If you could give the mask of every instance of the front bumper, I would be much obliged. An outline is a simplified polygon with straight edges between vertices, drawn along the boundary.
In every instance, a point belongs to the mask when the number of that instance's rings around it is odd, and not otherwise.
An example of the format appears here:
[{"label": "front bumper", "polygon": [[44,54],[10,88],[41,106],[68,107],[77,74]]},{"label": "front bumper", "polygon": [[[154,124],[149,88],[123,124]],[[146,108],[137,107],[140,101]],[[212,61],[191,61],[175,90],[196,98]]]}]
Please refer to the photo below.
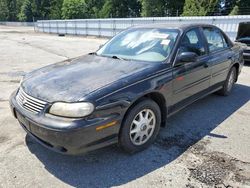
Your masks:
[{"label": "front bumper", "polygon": [[[88,120],[84,119],[77,119],[63,118],[54,116],[47,114],[34,114],[26,110],[17,103],[15,97],[17,92],[14,92],[10,98],[10,104],[11,110],[13,114],[18,120],[20,124],[27,133],[38,142],[44,146],[57,152],[65,154],[72,154],[72,155],[85,153],[89,151],[95,150],[118,142],[118,135],[120,127],[120,120],[119,115],[111,115],[107,117],[103,118],[96,118]],[[96,128],[98,127],[114,121],[116,122],[116,124],[107,128],[97,131]]]}]

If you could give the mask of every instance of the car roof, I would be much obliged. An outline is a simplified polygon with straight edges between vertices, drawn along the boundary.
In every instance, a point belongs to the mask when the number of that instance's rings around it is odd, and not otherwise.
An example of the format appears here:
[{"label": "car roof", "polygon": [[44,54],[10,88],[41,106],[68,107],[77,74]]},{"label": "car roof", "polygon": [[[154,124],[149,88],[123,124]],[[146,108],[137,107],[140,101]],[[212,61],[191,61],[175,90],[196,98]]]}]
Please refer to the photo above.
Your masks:
[{"label": "car roof", "polygon": [[180,24],[164,23],[155,23],[155,24],[139,25],[132,27],[135,28],[157,28],[174,29],[184,30],[195,27],[201,27],[199,26],[206,27],[217,27],[211,24],[196,23],[190,24]]}]

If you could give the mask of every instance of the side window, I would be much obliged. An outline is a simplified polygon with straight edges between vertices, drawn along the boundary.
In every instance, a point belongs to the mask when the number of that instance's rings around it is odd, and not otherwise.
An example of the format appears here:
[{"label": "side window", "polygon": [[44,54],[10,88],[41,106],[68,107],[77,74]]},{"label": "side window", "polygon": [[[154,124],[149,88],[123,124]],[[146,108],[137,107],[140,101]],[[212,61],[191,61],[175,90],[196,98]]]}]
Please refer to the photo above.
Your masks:
[{"label": "side window", "polygon": [[182,39],[180,47],[179,52],[192,52],[196,53],[199,56],[204,55],[206,53],[205,48],[203,44],[199,33],[199,29],[195,28],[197,29],[192,29],[187,32],[186,33]]},{"label": "side window", "polygon": [[203,29],[204,33],[204,34],[208,42],[209,51],[211,52],[223,49],[227,47],[228,47],[228,45],[224,37],[221,32],[217,29],[211,28],[205,28]]}]

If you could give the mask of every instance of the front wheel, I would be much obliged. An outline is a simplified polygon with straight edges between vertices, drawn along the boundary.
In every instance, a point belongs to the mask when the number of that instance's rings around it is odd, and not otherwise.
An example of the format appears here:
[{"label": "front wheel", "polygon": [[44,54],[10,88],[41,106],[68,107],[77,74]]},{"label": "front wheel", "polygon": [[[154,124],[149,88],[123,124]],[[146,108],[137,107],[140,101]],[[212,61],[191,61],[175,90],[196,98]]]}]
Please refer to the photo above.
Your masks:
[{"label": "front wheel", "polygon": [[121,148],[130,153],[132,153],[140,151],[146,148],[151,144],[152,144],[156,137],[159,131],[161,122],[161,112],[159,107],[156,102],[150,99],[145,99],[140,102],[129,110],[123,121],[119,137],[119,144]]},{"label": "front wheel", "polygon": [[224,84],[222,89],[217,93],[224,96],[228,96],[231,92],[236,80],[237,73],[236,72],[236,68],[234,67],[232,67],[229,72],[226,80]]}]

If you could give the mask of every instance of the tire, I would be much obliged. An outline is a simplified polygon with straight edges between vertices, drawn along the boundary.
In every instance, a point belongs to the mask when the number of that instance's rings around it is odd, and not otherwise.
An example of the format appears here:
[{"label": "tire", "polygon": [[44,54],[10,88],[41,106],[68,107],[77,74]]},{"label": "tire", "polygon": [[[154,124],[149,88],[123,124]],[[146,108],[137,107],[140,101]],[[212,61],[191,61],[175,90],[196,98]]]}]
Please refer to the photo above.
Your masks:
[{"label": "tire", "polygon": [[234,67],[232,67],[229,72],[226,80],[223,85],[223,88],[217,92],[219,93],[217,94],[224,96],[228,96],[231,92],[236,81],[236,75],[237,77],[236,68]]},{"label": "tire", "polygon": [[119,136],[119,146],[125,151],[129,153],[133,153],[141,151],[145,149],[153,143],[157,136],[160,128],[161,122],[161,112],[159,107],[157,103],[150,99],[144,99],[130,109],[129,110],[126,115],[122,123],[122,125]]}]

